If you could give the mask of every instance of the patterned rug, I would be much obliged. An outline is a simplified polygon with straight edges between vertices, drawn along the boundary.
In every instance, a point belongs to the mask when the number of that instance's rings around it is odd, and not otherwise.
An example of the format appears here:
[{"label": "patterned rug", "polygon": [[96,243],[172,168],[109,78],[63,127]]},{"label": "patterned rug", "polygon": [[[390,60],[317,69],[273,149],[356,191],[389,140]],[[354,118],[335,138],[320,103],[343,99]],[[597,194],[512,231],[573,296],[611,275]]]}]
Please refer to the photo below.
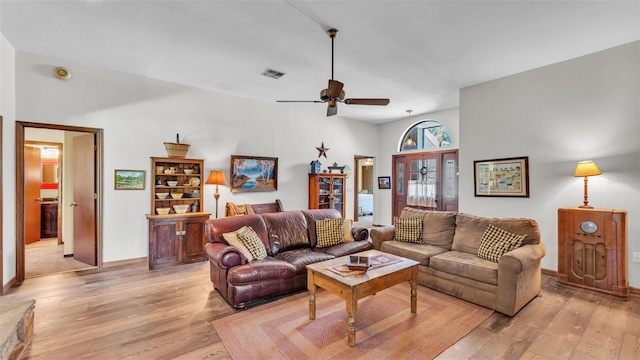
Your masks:
[{"label": "patterned rug", "polygon": [[232,357],[237,360],[250,359],[432,359],[463,337],[492,314],[492,310],[449,296],[422,286],[418,286],[418,307],[416,315],[410,312],[410,288],[408,283],[403,283],[358,301],[356,320],[356,347],[347,346],[347,318],[344,300],[322,289],[316,292],[316,320],[308,320],[308,292],[303,292],[216,320],[212,323]]}]

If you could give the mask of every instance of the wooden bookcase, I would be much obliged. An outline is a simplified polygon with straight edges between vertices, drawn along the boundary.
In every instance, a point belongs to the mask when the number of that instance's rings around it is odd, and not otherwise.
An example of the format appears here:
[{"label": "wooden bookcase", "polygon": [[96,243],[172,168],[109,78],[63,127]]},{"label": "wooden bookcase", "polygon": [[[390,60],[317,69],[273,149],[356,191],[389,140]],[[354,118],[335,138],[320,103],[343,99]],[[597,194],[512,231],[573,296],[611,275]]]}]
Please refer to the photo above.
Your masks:
[{"label": "wooden bookcase", "polygon": [[580,208],[560,208],[558,212],[558,283],[565,285],[572,285],[628,298],[630,292],[627,275],[627,233],[626,212],[621,210],[594,209]]},{"label": "wooden bookcase", "polygon": [[[336,210],[340,211],[343,218],[345,217],[346,205],[346,174],[314,173],[309,175],[309,209],[329,209],[333,206]],[[334,202],[330,201],[333,196]]]},{"label": "wooden bookcase", "polygon": [[[204,222],[209,219],[210,213],[204,211],[203,187],[204,183],[204,161],[200,159],[169,158],[151,157],[151,210],[147,217],[149,225],[149,269],[153,269],[201,261],[205,261],[204,248],[205,241]],[[189,208],[186,213],[176,213],[173,205],[185,205]],[[169,209],[169,214],[159,214],[159,209]],[[179,199],[173,198],[170,194],[183,194]],[[163,194],[168,194],[166,198],[160,198]],[[185,170],[192,173],[186,174]]]}]

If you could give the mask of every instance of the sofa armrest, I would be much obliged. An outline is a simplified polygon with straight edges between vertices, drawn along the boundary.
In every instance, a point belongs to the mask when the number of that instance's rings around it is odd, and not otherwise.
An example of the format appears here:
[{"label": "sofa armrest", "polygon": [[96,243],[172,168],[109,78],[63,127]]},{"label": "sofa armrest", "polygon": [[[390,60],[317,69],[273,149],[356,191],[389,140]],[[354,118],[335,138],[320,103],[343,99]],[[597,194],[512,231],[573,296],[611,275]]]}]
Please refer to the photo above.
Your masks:
[{"label": "sofa armrest", "polygon": [[498,272],[505,271],[518,274],[532,265],[537,265],[546,254],[546,247],[541,243],[537,244],[530,244],[522,246],[503,255],[498,262]]},{"label": "sofa armrest", "polygon": [[369,231],[367,228],[361,227],[353,227],[351,230],[352,235],[355,241],[364,241],[368,239],[369,235]]},{"label": "sofa armrest", "polygon": [[204,248],[206,256],[208,257],[211,262],[221,269],[228,269],[232,267],[246,263],[246,259],[242,253],[238,248],[220,243],[207,243]]},{"label": "sofa armrest", "polygon": [[390,241],[394,240],[394,226],[390,225],[392,226],[375,227],[370,230],[370,234],[374,248],[374,249],[379,250],[382,242],[386,241]]}]

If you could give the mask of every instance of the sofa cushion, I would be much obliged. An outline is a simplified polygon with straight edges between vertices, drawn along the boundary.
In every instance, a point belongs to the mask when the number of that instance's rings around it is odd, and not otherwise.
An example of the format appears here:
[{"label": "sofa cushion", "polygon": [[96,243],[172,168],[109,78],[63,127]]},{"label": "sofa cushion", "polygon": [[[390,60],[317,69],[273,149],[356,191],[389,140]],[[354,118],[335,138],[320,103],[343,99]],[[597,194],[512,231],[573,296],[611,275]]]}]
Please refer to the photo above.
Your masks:
[{"label": "sofa cushion", "polygon": [[301,211],[284,211],[286,212],[268,213],[261,214],[266,224],[271,244],[279,243],[279,251],[285,251],[300,248],[310,247],[310,244],[307,231],[307,222]]},{"label": "sofa cushion", "polygon": [[454,250],[467,252],[473,254],[477,254],[481,239],[487,226],[491,224],[499,228],[512,233],[520,235],[527,235],[523,241],[522,245],[529,244],[536,244],[540,243],[540,231],[537,223],[534,219],[520,218],[490,218],[477,216],[461,213],[456,215],[456,228],[452,248]]},{"label": "sofa cushion", "polygon": [[473,254],[453,250],[430,257],[429,267],[441,271],[481,282],[497,285],[498,273],[498,264],[494,262],[480,258]]},{"label": "sofa cushion", "polygon": [[422,218],[410,218],[394,217],[393,221],[394,229],[394,240],[415,243],[421,243],[422,225]]},{"label": "sofa cushion", "polygon": [[312,209],[310,210],[301,210],[306,220],[308,228],[308,236],[310,243],[310,247],[316,247],[317,243],[317,238],[316,234],[315,221],[328,218],[341,218],[342,216],[338,210],[334,209]]},{"label": "sofa cushion", "polygon": [[519,247],[526,235],[520,235],[514,234],[489,224],[483,234],[477,255],[481,258],[495,262],[498,262],[502,255],[510,251]]},{"label": "sofa cushion", "polygon": [[247,260],[248,261],[252,261],[254,258],[250,251],[247,248],[240,240],[237,235],[237,232],[245,229],[246,225],[237,231],[226,233],[223,233],[223,237],[228,243],[228,244],[237,248],[241,251]]},{"label": "sofa cushion", "polygon": [[316,220],[315,225],[316,225],[317,247],[322,248],[336,245],[344,242],[344,221],[341,217],[336,219],[328,219]]},{"label": "sofa cushion", "polygon": [[315,251],[312,249],[306,248],[301,249],[296,249],[278,253],[275,257],[279,260],[281,260],[290,264],[295,268],[297,274],[306,273],[306,265],[335,258],[333,255],[321,252]]},{"label": "sofa cushion", "polygon": [[270,256],[267,258],[237,266],[231,267],[228,272],[226,281],[230,284],[237,285],[255,283],[266,280],[284,278],[289,278],[295,276],[296,270],[293,265],[284,261],[276,259]]},{"label": "sofa cushion", "polygon": [[339,257],[359,252],[368,250],[373,249],[373,244],[368,241],[348,241],[334,246],[322,248],[313,248],[314,251],[322,252],[331,255],[335,257]]},{"label": "sofa cushion", "polygon": [[418,244],[396,241],[384,241],[381,246],[380,251],[396,255],[417,261],[422,265],[429,266],[429,259],[433,256],[446,252],[447,250],[443,248],[426,244]]},{"label": "sofa cushion", "polygon": [[441,247],[450,251],[456,227],[456,212],[452,211],[436,211],[417,209],[409,207],[405,207],[401,213],[401,217],[408,217],[412,218],[419,217],[423,217],[422,243]]},{"label": "sofa cushion", "polygon": [[263,259],[267,257],[267,253],[266,249],[264,245],[258,236],[255,232],[251,227],[246,226],[237,231],[238,238],[242,243],[250,252],[254,259]]}]

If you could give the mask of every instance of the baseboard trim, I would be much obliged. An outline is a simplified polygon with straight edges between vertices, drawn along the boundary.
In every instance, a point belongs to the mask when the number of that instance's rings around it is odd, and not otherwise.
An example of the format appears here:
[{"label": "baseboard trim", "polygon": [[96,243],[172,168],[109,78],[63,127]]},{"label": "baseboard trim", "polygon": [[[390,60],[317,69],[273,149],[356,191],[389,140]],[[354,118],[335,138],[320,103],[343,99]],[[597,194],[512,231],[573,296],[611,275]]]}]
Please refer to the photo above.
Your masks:
[{"label": "baseboard trim", "polygon": [[9,289],[15,285],[17,281],[15,276],[7,282],[2,288],[2,292],[0,295],[4,295],[8,293]]},{"label": "baseboard trim", "polygon": [[[553,270],[546,269],[542,268],[541,271],[542,274],[555,277],[557,278],[557,271]],[[637,288],[629,286],[631,296],[640,296],[640,288]]]},{"label": "baseboard trim", "polygon": [[139,258],[127,259],[108,262],[104,262],[102,267],[105,268],[109,268],[121,266],[132,265],[147,264],[147,257],[141,257]]}]

